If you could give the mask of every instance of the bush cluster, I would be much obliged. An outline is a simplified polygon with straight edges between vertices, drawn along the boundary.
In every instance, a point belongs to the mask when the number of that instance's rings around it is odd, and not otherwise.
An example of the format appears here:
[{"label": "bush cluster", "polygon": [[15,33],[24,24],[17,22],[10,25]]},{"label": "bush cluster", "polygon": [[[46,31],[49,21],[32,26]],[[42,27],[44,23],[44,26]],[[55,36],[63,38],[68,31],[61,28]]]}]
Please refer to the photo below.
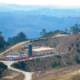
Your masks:
[{"label": "bush cluster", "polygon": [[77,49],[78,54],[80,51],[80,49]]},{"label": "bush cluster", "polygon": [[59,55],[56,55],[57,58],[63,58]]},{"label": "bush cluster", "polygon": [[71,47],[69,47],[68,49],[70,52],[71,48]]},{"label": "bush cluster", "polygon": [[1,76],[4,71],[4,70],[8,68],[9,67],[2,62],[0,62],[0,78]]},{"label": "bush cluster", "polygon": [[18,61],[20,62],[16,62],[12,65],[16,68],[21,69],[25,69],[26,63],[23,61]]},{"label": "bush cluster", "polygon": [[80,63],[80,61],[77,55],[76,56],[75,60],[79,65]]},{"label": "bush cluster", "polygon": [[53,62],[52,67],[54,68],[58,66],[61,66],[61,64],[62,63],[58,62],[59,63]]}]

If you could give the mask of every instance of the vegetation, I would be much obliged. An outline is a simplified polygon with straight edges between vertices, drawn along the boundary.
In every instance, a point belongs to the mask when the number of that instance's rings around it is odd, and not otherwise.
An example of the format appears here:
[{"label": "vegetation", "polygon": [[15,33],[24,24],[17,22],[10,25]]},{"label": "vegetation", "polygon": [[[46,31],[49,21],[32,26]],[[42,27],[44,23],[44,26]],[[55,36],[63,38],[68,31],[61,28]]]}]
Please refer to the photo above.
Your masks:
[{"label": "vegetation", "polygon": [[6,65],[2,62],[0,62],[0,77],[2,77],[2,73],[5,72],[3,71],[7,69],[7,65]]},{"label": "vegetation", "polygon": [[52,67],[55,68],[60,68],[61,67],[61,63],[59,61],[58,63],[54,62],[53,61]]},{"label": "vegetation", "polygon": [[71,45],[73,48],[74,44],[74,43],[72,43]]},{"label": "vegetation", "polygon": [[76,54],[76,58],[75,59],[78,64],[80,64],[80,61],[77,55]]},{"label": "vegetation", "polygon": [[42,30],[40,33],[40,35],[45,36],[47,32],[45,31],[47,30],[43,29]]},{"label": "vegetation", "polygon": [[55,49],[56,45],[54,42],[54,47]]},{"label": "vegetation", "polygon": [[52,65],[54,69],[57,65],[57,64],[55,61]]},{"label": "vegetation", "polygon": [[63,58],[59,55],[56,55],[57,58]]},{"label": "vegetation", "polygon": [[0,51],[4,50],[6,47],[10,45],[11,44],[5,41],[3,35],[2,37],[2,32],[0,32]]},{"label": "vegetation", "polygon": [[76,43],[76,47],[79,47],[79,45],[80,44]]},{"label": "vegetation", "polygon": [[53,36],[58,33],[63,31],[57,30],[53,32],[53,31],[48,32],[44,35],[42,36],[44,37],[48,37]]},{"label": "vegetation", "polygon": [[80,31],[79,25],[80,27],[80,25],[76,24],[74,25],[76,26],[71,27],[71,30],[74,31]]},{"label": "vegetation", "polygon": [[26,65],[24,61],[18,61],[20,62],[16,62],[12,65],[16,68],[21,69],[25,69],[25,67]]},{"label": "vegetation", "polygon": [[22,32],[20,32],[17,36],[9,37],[8,40],[9,43],[13,43],[13,44],[27,40],[28,40],[26,35]]},{"label": "vegetation", "polygon": [[80,49],[77,49],[78,54],[80,51]]},{"label": "vegetation", "polygon": [[70,52],[71,48],[71,47],[69,47],[68,49]]}]

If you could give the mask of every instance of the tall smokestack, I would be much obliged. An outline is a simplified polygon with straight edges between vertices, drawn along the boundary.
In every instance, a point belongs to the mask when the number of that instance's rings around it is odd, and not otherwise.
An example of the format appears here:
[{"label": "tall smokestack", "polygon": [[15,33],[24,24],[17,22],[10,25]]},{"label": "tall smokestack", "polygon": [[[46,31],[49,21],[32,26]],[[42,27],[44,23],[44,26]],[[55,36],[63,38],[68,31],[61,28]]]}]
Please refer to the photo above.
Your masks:
[{"label": "tall smokestack", "polygon": [[32,43],[29,43],[28,46],[28,55],[31,56],[32,56]]}]

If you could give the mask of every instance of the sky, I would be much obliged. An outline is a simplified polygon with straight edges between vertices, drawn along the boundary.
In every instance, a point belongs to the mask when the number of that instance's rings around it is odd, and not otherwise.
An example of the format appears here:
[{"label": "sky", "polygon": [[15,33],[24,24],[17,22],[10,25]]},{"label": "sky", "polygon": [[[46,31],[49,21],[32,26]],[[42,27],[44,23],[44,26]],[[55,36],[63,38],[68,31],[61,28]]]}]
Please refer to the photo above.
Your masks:
[{"label": "sky", "polygon": [[68,6],[80,6],[80,0],[0,0],[0,3],[15,4],[24,5],[60,5],[65,6],[63,5]]}]

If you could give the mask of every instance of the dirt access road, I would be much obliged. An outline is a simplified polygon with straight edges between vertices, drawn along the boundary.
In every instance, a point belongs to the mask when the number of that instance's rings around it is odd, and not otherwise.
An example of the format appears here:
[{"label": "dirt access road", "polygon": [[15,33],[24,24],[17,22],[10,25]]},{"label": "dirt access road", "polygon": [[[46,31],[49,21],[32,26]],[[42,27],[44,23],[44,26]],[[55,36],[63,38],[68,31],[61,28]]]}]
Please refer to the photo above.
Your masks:
[{"label": "dirt access road", "polygon": [[15,48],[16,48],[21,45],[25,43],[30,42],[30,40],[28,41],[22,42],[15,45],[5,51],[1,53],[0,52],[0,56],[1,56],[9,52],[9,51],[14,49]]},{"label": "dirt access road", "polygon": [[[17,69],[11,67],[11,63],[12,65],[14,62],[14,61],[2,61],[3,63],[7,65],[9,69],[22,73],[25,75],[25,79],[23,80],[32,80],[32,76],[33,72],[27,72]],[[16,60],[15,63],[16,61],[17,62]]]}]

